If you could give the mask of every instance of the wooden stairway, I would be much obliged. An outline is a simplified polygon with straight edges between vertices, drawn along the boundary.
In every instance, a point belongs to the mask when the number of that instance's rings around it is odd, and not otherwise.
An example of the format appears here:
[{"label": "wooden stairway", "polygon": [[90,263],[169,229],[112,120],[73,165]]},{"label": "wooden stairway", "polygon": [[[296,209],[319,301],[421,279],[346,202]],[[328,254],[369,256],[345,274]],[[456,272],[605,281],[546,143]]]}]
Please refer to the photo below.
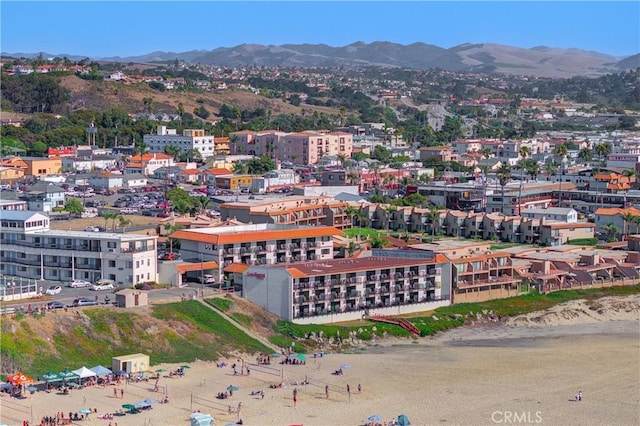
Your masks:
[{"label": "wooden stairway", "polygon": [[413,324],[407,320],[402,318],[396,318],[387,316],[377,315],[373,315],[368,318],[375,321],[393,324],[397,325],[413,334],[419,336],[420,332],[418,328]]}]

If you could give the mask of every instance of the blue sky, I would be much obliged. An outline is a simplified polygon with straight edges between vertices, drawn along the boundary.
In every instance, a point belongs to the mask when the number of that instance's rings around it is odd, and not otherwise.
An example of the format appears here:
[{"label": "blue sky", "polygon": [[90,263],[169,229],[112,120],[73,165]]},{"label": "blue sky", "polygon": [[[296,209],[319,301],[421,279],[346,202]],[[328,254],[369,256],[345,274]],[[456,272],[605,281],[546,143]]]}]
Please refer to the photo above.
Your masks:
[{"label": "blue sky", "polygon": [[245,43],[275,44],[323,43],[332,46],[342,46],[358,41],[387,41],[405,44],[422,42],[448,48],[464,43],[496,43],[528,48],[542,45],[563,48],[579,48],[619,56],[640,53],[640,1],[634,0],[617,2],[609,1],[535,1],[469,1],[423,2],[359,1],[351,2],[333,1],[315,2],[253,1],[220,2],[204,1],[183,2],[173,1],[99,1],[43,2],[2,0],[0,4],[1,27],[0,50],[4,52],[41,52],[99,57],[141,55],[157,50],[179,52],[197,49],[211,50],[220,47],[230,47]]}]

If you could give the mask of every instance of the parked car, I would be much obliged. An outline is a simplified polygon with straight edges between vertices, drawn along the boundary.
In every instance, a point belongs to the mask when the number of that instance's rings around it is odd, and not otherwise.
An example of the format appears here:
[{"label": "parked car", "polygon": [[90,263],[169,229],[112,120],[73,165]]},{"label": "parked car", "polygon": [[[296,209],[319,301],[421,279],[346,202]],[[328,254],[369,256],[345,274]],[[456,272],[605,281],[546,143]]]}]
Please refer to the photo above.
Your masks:
[{"label": "parked car", "polygon": [[46,307],[51,310],[52,309],[62,309],[67,307],[67,305],[61,302],[57,301],[52,301],[48,303],[47,303]]},{"label": "parked car", "polygon": [[72,288],[80,288],[91,287],[92,285],[92,283],[88,281],[84,280],[75,280],[71,282],[70,282],[68,286]]},{"label": "parked car", "polygon": [[179,258],[179,256],[175,253],[164,253],[166,254],[162,255],[161,260],[175,260]]},{"label": "parked car", "polygon": [[73,301],[72,305],[73,307],[88,306],[93,306],[98,305],[98,301],[86,298],[78,298]]},{"label": "parked car", "polygon": [[201,277],[198,277],[199,282],[203,283],[204,284],[215,284],[215,278],[213,275],[209,274],[205,274]]},{"label": "parked car", "polygon": [[92,290],[95,291],[100,291],[113,290],[116,286],[114,281],[104,279],[100,279],[92,286]]},{"label": "parked car", "polygon": [[45,294],[50,295],[56,295],[61,293],[62,292],[62,288],[59,286],[50,286],[45,292]]}]

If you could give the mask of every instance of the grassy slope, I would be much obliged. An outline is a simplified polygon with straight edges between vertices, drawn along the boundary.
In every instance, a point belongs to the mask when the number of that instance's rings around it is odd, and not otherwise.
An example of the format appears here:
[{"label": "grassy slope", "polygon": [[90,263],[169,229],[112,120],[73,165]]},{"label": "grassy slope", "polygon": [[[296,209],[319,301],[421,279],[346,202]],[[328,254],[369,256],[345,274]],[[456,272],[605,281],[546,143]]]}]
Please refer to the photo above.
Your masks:
[{"label": "grassy slope", "polygon": [[[167,362],[189,362],[196,359],[215,360],[231,354],[265,352],[270,350],[231,325],[215,312],[196,301],[154,305],[145,311],[125,312],[109,308],[92,308],[81,311],[52,312],[40,317],[1,318],[0,346],[2,351],[2,372],[12,372],[19,368],[31,376],[60,371],[66,368],[78,368],[83,365],[90,367],[99,364],[110,365],[112,356],[140,352],[150,354],[152,364]],[[377,336],[387,335],[409,337],[408,332],[394,325],[362,321],[339,325],[298,325],[280,320],[241,299],[229,297],[206,300],[211,304],[255,332],[260,333],[278,346],[287,347],[294,341],[299,352],[311,352],[318,343],[308,336],[321,333],[326,338],[347,337],[350,333],[365,341]],[[422,337],[462,325],[469,319],[475,319],[477,314],[490,311],[496,315],[511,316],[546,309],[563,302],[580,299],[595,299],[606,296],[620,296],[640,293],[638,286],[556,292],[546,295],[534,294],[479,303],[461,304],[436,309],[432,312],[409,318],[420,330]]]}]

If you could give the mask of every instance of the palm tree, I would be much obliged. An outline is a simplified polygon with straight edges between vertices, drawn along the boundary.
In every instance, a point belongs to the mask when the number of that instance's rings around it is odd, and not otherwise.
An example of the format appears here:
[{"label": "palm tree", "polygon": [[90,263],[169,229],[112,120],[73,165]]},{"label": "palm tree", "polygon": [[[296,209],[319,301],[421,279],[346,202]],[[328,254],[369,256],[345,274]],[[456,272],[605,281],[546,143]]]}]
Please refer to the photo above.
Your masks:
[{"label": "palm tree", "polygon": [[595,150],[599,157],[601,162],[603,161],[604,157],[605,156],[611,152],[611,148],[608,144],[604,143],[600,143],[596,145]]},{"label": "palm tree", "polygon": [[180,156],[181,150],[180,152],[180,148],[174,145],[168,145],[164,147],[164,153],[170,156],[176,161],[177,161]]},{"label": "palm tree", "polygon": [[568,153],[568,149],[566,144],[562,144],[556,147],[556,154],[560,157],[564,158],[567,154]]},{"label": "palm tree", "polygon": [[489,159],[492,154],[492,150],[490,148],[486,147],[484,148],[482,148],[480,152],[485,159]]},{"label": "palm tree", "polygon": [[545,171],[547,172],[548,176],[550,176],[557,173],[559,165],[553,160],[551,160],[551,161],[545,164]]},{"label": "palm tree", "polygon": [[589,148],[584,148],[579,151],[578,158],[582,159],[583,161],[588,162],[592,160],[592,150]]},{"label": "palm tree", "polygon": [[180,123],[182,126],[182,119],[185,112],[184,105],[182,102],[179,102],[177,106],[176,111],[179,116]]},{"label": "palm tree", "polygon": [[116,233],[115,232],[116,226],[116,220],[118,220],[122,217],[121,216],[120,212],[116,212],[113,212],[111,216],[112,224],[112,232]]},{"label": "palm tree", "polygon": [[535,161],[534,161],[529,164],[527,168],[527,172],[531,175],[534,180],[537,180],[537,178],[540,172],[540,165]]},{"label": "palm tree", "polygon": [[114,212],[108,210],[104,210],[103,212],[102,210],[101,217],[104,219],[105,223],[104,227],[106,231],[108,225],[108,221],[111,219]]},{"label": "palm tree", "polygon": [[393,220],[393,215],[397,210],[396,206],[390,205],[385,209],[386,213],[387,231],[387,235],[389,235],[390,231],[391,223]]},{"label": "palm tree", "polygon": [[169,223],[164,224],[164,228],[167,232],[168,237],[170,245],[170,253],[173,253],[173,238],[170,237],[178,230],[183,228],[183,226],[181,225],[177,225]]},{"label": "palm tree", "polygon": [[121,216],[117,219],[119,219],[119,224],[122,229],[122,232],[125,233],[126,229],[127,226],[132,224],[132,221],[125,217]]},{"label": "palm tree", "polygon": [[504,216],[504,189],[507,184],[511,179],[511,169],[509,165],[505,163],[501,165],[498,171],[497,176],[499,180],[499,183],[502,189],[502,213]]},{"label": "palm tree", "polygon": [[521,208],[522,190],[524,173],[526,160],[530,152],[529,148],[526,146],[520,146],[519,153],[522,158],[520,162],[520,166],[521,172],[519,189],[518,204],[518,215],[522,214],[521,213]]},{"label": "palm tree", "polygon": [[352,241],[350,241],[348,246],[347,249],[348,257],[351,257],[360,247],[359,245]]},{"label": "palm tree", "polygon": [[429,213],[426,215],[428,216],[431,228],[431,232],[432,236],[431,241],[433,242],[435,238],[435,235],[436,225],[440,218],[440,212],[438,208],[434,206],[429,209]]},{"label": "palm tree", "polygon": [[193,198],[194,204],[198,213],[203,214],[207,207],[210,202],[210,201],[209,197],[202,195],[201,196],[197,196]]},{"label": "palm tree", "polygon": [[345,212],[347,216],[351,219],[352,225],[353,227],[354,225],[353,221],[357,214],[359,210],[353,206],[350,205],[346,207]]},{"label": "palm tree", "polygon": [[612,242],[617,240],[617,236],[620,232],[619,228],[612,223],[607,223],[604,227],[608,235],[607,241]]},{"label": "palm tree", "polygon": [[631,223],[635,223],[636,216],[634,214],[630,212],[626,212],[623,216],[625,230],[624,231],[625,240],[628,240],[628,237],[630,233],[630,228],[629,224]]}]

